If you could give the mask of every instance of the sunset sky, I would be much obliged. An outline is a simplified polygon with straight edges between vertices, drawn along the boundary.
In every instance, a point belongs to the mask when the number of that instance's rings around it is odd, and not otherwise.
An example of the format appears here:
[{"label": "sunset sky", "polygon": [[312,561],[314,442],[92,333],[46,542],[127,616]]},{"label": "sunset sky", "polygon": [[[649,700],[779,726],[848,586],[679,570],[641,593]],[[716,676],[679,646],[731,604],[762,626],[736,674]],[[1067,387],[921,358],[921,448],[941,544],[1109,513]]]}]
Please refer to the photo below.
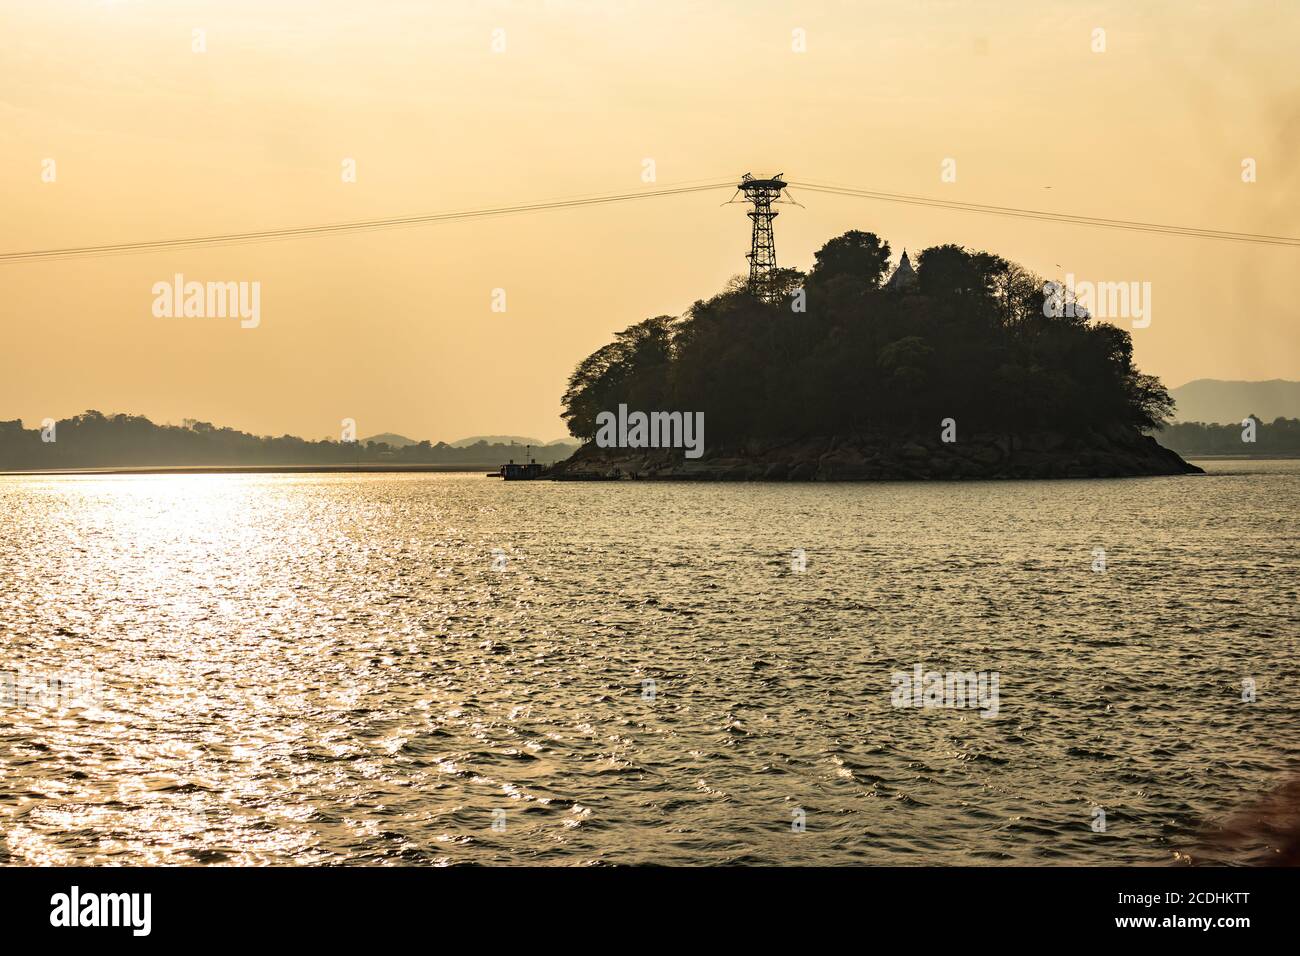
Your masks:
[{"label": "sunset sky", "polygon": [[[0,16],[0,253],[198,235],[445,211],[738,178],[744,171],[963,201],[1277,235],[1300,236],[1300,74],[1295,65],[1300,5],[1268,2],[761,2],[541,0],[507,3],[292,0],[7,0]],[[619,329],[650,315],[680,313],[746,268],[750,223],[725,190],[635,202],[311,239],[44,262],[0,263],[0,306],[6,345],[0,365],[0,419],[62,418],[89,408],[144,414],[159,422],[196,418],[260,433],[338,437],[341,418],[355,418],[360,436],[387,431],[436,440],[489,432],[561,438],[560,398],[572,367]],[[806,208],[785,207],[775,224],[778,262],[807,269],[822,242],[852,227],[878,232],[898,253],[948,241],[998,253],[1050,278],[1151,282],[1151,326],[1133,331],[1138,364],[1173,387],[1195,378],[1300,378],[1295,285],[1300,249],[1122,232],[793,191]],[[152,286],[178,272],[188,279],[261,282],[261,326],[242,330],[237,321],[154,318]],[[943,159],[957,160],[957,182],[940,182]],[[1256,160],[1258,182],[1242,183],[1242,159]],[[494,288],[506,289],[507,312],[491,311]],[[657,183],[642,182],[643,159],[654,159]],[[357,182],[342,181],[344,159],[356,159]],[[1106,30],[1106,52],[1092,52],[1094,28]],[[793,30],[806,30],[807,52],[792,50]],[[504,29],[505,51],[493,51],[493,29]],[[193,51],[194,29],[204,30],[206,52]]]}]

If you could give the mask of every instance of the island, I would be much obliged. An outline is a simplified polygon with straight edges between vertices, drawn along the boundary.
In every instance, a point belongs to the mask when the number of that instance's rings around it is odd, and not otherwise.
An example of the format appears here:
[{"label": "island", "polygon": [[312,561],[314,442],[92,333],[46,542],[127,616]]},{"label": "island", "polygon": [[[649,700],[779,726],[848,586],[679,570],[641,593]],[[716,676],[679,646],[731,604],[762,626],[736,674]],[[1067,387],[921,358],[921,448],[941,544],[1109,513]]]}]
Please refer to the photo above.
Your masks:
[{"label": "island", "polygon": [[[760,291],[738,276],[718,296],[698,301],[681,317],[662,315],[633,324],[577,365],[563,398],[563,419],[582,447],[546,472],[561,480],[629,479],[813,481],[1100,478],[1202,473],[1151,436],[1169,421],[1175,405],[1163,383],[1135,368],[1130,332],[1118,325],[1097,320],[1068,291],[999,256],[948,244],[924,249],[913,265],[906,251],[893,271],[890,245],[873,233],[855,230],[830,240],[816,254],[812,270],[779,269]],[[699,447],[683,448],[671,429],[609,429],[613,415],[629,409],[701,422]]]}]

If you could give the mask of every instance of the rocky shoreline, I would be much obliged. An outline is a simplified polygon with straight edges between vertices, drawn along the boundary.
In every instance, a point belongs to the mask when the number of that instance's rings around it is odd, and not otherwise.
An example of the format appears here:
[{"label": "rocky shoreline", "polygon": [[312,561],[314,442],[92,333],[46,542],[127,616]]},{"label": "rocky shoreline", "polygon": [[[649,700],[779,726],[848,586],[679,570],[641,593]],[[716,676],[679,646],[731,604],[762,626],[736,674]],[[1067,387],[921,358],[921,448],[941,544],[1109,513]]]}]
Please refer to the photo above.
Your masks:
[{"label": "rocky shoreline", "polygon": [[708,450],[699,460],[685,459],[682,449],[602,449],[588,442],[569,458],[550,467],[544,476],[559,480],[846,481],[895,480],[963,480],[1093,478],[1200,474],[1204,472],[1131,426],[1116,426],[1072,435],[1055,432],[977,435],[948,444],[934,438],[883,432],[777,441],[752,441]]}]

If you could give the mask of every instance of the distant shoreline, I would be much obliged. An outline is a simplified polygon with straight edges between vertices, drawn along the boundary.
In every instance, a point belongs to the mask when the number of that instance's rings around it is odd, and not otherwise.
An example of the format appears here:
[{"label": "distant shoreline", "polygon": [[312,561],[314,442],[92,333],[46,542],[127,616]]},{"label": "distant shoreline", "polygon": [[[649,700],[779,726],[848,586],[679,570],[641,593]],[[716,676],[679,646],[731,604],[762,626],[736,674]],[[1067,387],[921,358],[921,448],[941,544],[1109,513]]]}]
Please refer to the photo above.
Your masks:
[{"label": "distant shoreline", "polygon": [[1252,455],[1223,455],[1199,454],[1185,456],[1185,460],[1190,461],[1204,460],[1209,461],[1260,461],[1283,460],[1300,460],[1300,454]]},{"label": "distant shoreline", "polygon": [[[32,476],[37,477],[135,475],[262,474],[445,473],[484,474],[497,471],[501,464],[485,463],[426,463],[404,464],[365,463],[358,465],[337,465],[319,464],[297,465],[221,465],[199,466],[113,466],[93,468],[75,468],[28,470],[0,470],[0,477]],[[1199,455],[1190,457],[1187,461],[1259,461],[1300,460],[1300,455]]]},{"label": "distant shoreline", "polygon": [[365,463],[354,465],[311,464],[305,465],[223,465],[201,466],[112,466],[92,468],[75,468],[12,470],[0,471],[0,476],[62,476],[212,474],[345,473],[394,473],[415,472],[476,473],[497,472],[501,463],[472,463],[427,463],[405,464]]}]

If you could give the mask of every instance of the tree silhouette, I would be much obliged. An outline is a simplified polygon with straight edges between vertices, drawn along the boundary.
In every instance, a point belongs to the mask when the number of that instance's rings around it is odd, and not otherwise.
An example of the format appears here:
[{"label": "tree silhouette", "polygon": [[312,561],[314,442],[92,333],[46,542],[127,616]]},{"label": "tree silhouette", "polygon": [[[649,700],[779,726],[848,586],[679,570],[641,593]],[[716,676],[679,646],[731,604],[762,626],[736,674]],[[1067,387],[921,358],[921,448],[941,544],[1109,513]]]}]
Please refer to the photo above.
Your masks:
[{"label": "tree silhouette", "polygon": [[804,285],[804,313],[793,308],[803,278],[797,270],[782,270],[781,299],[768,303],[751,296],[739,281],[711,299],[698,301],[679,319],[661,316],[633,325],[577,366],[564,397],[564,416],[574,437],[590,439],[596,415],[626,402],[633,409],[703,411],[713,440],[843,434],[864,429],[934,429],[944,417],[962,418],[964,433],[1045,430],[1073,433],[1108,426],[1154,429],[1166,422],[1174,406],[1162,383],[1134,368],[1128,331],[1089,319],[1085,312],[1065,317],[1050,309],[1043,279],[996,255],[946,244],[923,250],[918,257],[916,291],[906,294],[882,286],[890,246],[872,233],[854,230],[824,244]]},{"label": "tree silhouette", "polygon": [[853,230],[827,242],[815,255],[815,264],[810,276],[813,281],[824,281],[841,276],[855,277],[863,281],[871,288],[879,287],[889,266],[890,246],[873,233]]}]

